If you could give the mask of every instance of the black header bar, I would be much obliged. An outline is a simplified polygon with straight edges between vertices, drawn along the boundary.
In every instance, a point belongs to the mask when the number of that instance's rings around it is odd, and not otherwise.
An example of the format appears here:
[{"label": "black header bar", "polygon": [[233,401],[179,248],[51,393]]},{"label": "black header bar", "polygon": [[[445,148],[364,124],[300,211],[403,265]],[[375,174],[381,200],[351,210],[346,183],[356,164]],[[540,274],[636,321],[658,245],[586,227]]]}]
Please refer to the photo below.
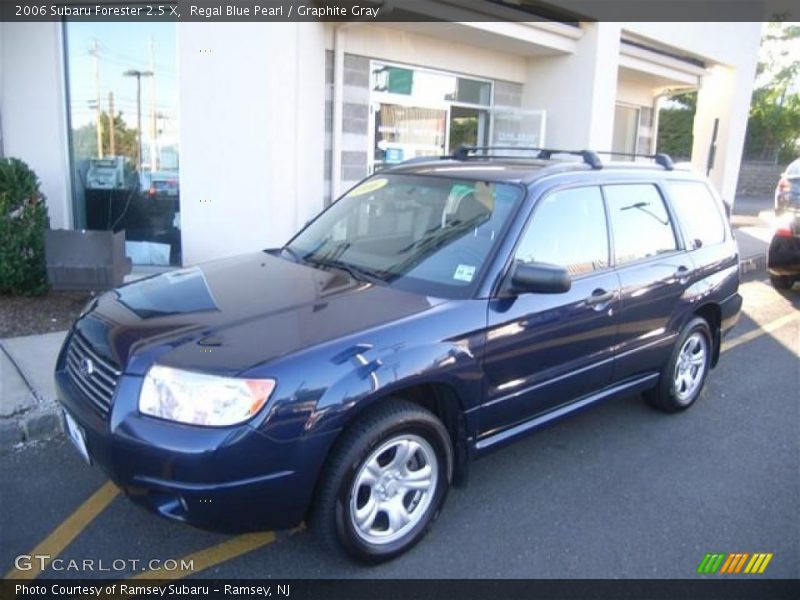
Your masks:
[{"label": "black header bar", "polygon": [[800,597],[800,580],[773,580],[743,576],[722,579],[702,577],[689,580],[424,580],[238,580],[204,579],[105,581],[97,580],[1,580],[0,585],[0,600],[41,598],[65,600],[69,598],[153,598],[206,600],[243,600],[269,598],[273,600],[453,600],[521,600],[526,599],[549,600],[681,600],[685,599],[722,600],[788,600]]},{"label": "black header bar", "polygon": [[193,0],[134,2],[119,0],[91,1],[1,0],[0,5],[0,21],[57,21],[64,20],[97,21],[276,22],[320,21],[339,22],[492,21],[550,21],[575,26],[581,21],[739,21],[800,20],[800,2],[793,0],[477,0]]}]

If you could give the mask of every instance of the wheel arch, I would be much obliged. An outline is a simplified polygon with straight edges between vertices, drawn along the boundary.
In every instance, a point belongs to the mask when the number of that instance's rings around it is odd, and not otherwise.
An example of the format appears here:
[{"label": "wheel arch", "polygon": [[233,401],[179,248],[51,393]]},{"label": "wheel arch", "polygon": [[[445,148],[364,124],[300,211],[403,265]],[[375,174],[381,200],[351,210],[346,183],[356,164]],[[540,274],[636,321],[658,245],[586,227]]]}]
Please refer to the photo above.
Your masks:
[{"label": "wheel arch", "polygon": [[383,403],[396,398],[400,398],[417,405],[433,413],[442,423],[450,435],[453,448],[452,485],[459,487],[465,486],[468,478],[468,463],[469,459],[467,422],[463,401],[455,387],[445,382],[434,380],[423,382],[416,382],[403,386],[380,390],[368,399],[363,400],[357,404],[357,410],[353,410],[331,444],[322,466],[318,474],[312,499],[307,512],[310,514],[316,502],[318,486],[345,433],[357,422]]},{"label": "wheel arch", "polygon": [[719,359],[721,347],[721,326],[722,312],[719,304],[710,302],[701,306],[694,311],[693,315],[704,319],[708,324],[712,334],[712,351],[711,366],[715,367]]},{"label": "wheel arch", "polygon": [[454,452],[453,477],[453,484],[457,486],[465,485],[467,477],[469,455],[467,441],[469,436],[467,424],[464,400],[457,389],[449,383],[438,380],[414,382],[399,386],[393,386],[389,389],[381,390],[367,400],[359,403],[358,410],[354,411],[341,430],[339,437],[354,423],[370,410],[393,398],[400,398],[419,406],[434,414],[443,424],[449,433]]}]

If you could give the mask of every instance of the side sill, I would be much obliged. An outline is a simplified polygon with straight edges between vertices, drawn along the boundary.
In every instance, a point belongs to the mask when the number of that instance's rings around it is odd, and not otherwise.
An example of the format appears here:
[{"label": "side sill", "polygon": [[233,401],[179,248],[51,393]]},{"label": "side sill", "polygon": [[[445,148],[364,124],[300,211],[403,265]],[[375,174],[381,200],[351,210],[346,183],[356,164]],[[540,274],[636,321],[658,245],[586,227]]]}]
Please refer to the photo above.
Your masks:
[{"label": "side sill", "polygon": [[483,451],[545,426],[557,420],[609,398],[637,393],[647,390],[657,383],[659,373],[650,373],[606,388],[596,393],[562,406],[542,415],[533,418],[507,429],[489,435],[477,441],[475,448],[478,452]]}]

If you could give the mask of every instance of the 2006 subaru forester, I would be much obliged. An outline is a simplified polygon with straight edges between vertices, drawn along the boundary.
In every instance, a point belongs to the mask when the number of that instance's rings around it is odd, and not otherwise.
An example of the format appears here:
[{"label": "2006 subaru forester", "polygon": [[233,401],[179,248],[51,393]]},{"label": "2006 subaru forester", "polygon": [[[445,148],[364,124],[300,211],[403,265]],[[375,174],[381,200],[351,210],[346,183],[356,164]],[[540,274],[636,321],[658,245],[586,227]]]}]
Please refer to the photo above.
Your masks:
[{"label": "2006 subaru forester", "polygon": [[[380,561],[404,552],[422,537],[442,506],[451,483],[464,482],[469,460],[565,415],[611,397],[642,393],[653,406],[671,413],[693,405],[719,356],[721,336],[735,323],[741,306],[737,249],[719,197],[701,176],[674,169],[668,157],[657,155],[654,163],[602,163],[596,153],[537,150],[528,159],[518,150],[472,148],[448,157],[405,163],[368,178],[312,220],[286,246],[167,273],[121,287],[97,298],[73,326],[57,362],[56,377],[69,433],[84,456],[102,466],[133,501],[170,518],[214,529],[284,528],[306,520],[321,538],[363,560]],[[556,161],[557,154],[579,156],[578,160]]]}]

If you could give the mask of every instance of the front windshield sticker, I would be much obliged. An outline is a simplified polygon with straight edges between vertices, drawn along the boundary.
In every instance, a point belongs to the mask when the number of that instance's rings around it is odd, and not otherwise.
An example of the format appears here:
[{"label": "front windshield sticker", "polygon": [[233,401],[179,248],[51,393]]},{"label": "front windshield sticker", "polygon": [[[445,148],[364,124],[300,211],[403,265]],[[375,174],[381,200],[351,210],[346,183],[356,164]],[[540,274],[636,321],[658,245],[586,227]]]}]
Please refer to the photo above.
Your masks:
[{"label": "front windshield sticker", "polygon": [[459,264],[453,276],[453,279],[466,282],[471,282],[474,276],[475,270],[475,266],[469,265]]},{"label": "front windshield sticker", "polygon": [[384,187],[388,183],[388,179],[384,178],[376,178],[378,179],[373,179],[366,182],[349,192],[348,196],[350,197],[364,195],[378,190]]}]

